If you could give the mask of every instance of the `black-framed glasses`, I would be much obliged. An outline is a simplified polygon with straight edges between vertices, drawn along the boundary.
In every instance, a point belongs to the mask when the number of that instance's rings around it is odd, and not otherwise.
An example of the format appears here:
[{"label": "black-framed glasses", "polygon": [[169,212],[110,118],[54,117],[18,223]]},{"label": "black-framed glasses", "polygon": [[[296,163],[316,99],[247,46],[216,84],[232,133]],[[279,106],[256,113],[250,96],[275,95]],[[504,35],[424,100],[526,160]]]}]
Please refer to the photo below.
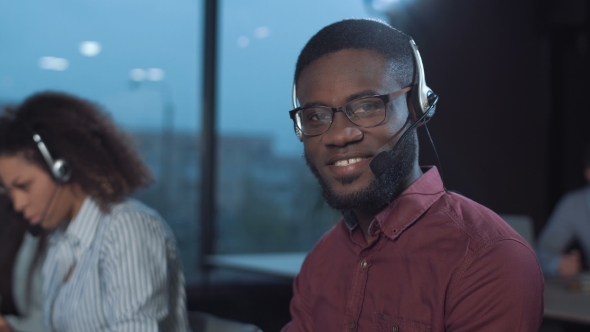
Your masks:
[{"label": "black-framed glasses", "polygon": [[357,126],[366,128],[377,126],[383,123],[386,119],[387,110],[386,105],[409,91],[412,88],[408,87],[403,89],[382,95],[368,96],[362,97],[351,101],[339,107],[315,106],[299,107],[289,111],[290,118],[292,119],[297,127],[304,135],[311,136],[317,136],[326,132],[331,126],[336,112],[343,112],[350,121]]}]

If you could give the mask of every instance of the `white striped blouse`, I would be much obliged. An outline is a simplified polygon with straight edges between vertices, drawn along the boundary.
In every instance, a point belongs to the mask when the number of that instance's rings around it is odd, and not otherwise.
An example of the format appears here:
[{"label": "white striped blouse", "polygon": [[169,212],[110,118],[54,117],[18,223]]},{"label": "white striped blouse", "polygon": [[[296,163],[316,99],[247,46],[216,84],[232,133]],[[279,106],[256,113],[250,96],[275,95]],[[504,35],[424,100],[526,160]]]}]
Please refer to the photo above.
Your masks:
[{"label": "white striped blouse", "polygon": [[128,200],[114,206],[109,214],[102,212],[91,198],[87,198],[76,216],[65,230],[55,230],[49,240],[49,248],[43,269],[44,281],[44,296],[43,317],[46,330],[58,332],[129,331],[145,332],[152,331],[188,331],[183,274],[179,255],[174,238],[169,228],[156,212],[135,200]]}]

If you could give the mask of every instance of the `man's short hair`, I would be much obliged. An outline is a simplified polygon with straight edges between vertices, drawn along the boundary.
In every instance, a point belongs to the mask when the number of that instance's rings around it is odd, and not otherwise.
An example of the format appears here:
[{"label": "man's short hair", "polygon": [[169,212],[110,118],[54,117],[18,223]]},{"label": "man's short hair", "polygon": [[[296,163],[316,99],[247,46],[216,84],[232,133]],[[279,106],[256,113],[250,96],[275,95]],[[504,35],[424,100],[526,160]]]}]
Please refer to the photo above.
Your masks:
[{"label": "man's short hair", "polygon": [[586,168],[590,168],[590,142],[586,144],[586,149],[584,157],[584,167]]},{"label": "man's short hair", "polygon": [[409,43],[411,37],[381,21],[373,19],[348,19],[334,23],[323,28],[310,39],[301,52],[297,60],[294,81],[296,83],[303,69],[322,56],[346,49],[363,49],[376,51],[391,63],[391,72],[395,74],[395,78],[401,87],[411,86],[413,79],[414,65],[413,52]]}]

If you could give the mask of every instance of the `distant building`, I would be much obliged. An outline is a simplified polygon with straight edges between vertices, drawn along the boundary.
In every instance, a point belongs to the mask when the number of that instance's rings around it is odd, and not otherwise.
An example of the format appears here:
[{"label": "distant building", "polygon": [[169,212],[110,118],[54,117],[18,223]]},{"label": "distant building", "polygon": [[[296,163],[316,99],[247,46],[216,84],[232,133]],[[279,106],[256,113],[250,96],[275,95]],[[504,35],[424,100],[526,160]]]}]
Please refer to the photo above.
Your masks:
[{"label": "distant building", "polygon": [[[241,135],[220,136],[218,144],[217,201],[216,219],[217,224],[217,251],[222,252],[247,252],[308,250],[322,233],[333,223],[335,216],[323,204],[318,186],[300,156],[286,157],[274,155],[272,147],[272,139],[268,137]],[[132,135],[142,156],[152,170],[157,181],[152,187],[136,195],[140,199],[160,212],[171,226],[177,238],[183,257],[187,278],[195,275],[199,246],[200,160],[200,143],[197,134],[175,133],[167,137],[160,132],[148,131],[134,131]]]}]

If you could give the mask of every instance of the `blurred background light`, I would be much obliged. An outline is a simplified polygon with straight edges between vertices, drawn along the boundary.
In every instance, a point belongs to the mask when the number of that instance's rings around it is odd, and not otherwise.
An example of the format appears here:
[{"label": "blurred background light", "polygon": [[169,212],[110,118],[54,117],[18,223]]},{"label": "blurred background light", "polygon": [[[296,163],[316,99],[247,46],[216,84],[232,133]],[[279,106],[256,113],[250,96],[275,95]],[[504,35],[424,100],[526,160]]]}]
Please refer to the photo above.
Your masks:
[{"label": "blurred background light", "polygon": [[369,3],[372,8],[377,11],[386,12],[391,10],[394,6],[398,5],[401,1],[402,0],[368,0]]},{"label": "blurred background light", "polygon": [[147,72],[143,69],[139,68],[135,68],[130,71],[129,76],[132,81],[140,82],[146,79],[147,75]]},{"label": "blurred background light", "polygon": [[254,34],[257,38],[262,39],[268,37],[270,33],[270,29],[266,26],[262,26],[255,29]]},{"label": "blurred background light", "polygon": [[69,63],[67,59],[49,56],[44,56],[39,59],[38,64],[41,69],[60,71],[63,71],[67,69],[69,65]]},{"label": "blurred background light", "polygon": [[248,37],[246,36],[240,36],[237,40],[237,44],[239,47],[244,48],[248,46],[250,41]]},{"label": "blurred background light", "polygon": [[160,81],[164,79],[165,73],[161,68],[149,68],[147,71],[147,76],[148,80],[153,81]]},{"label": "blurred background light", "polygon": [[101,52],[101,44],[95,41],[84,41],[80,43],[79,48],[80,53],[85,56],[89,57],[93,57],[97,55]]}]

